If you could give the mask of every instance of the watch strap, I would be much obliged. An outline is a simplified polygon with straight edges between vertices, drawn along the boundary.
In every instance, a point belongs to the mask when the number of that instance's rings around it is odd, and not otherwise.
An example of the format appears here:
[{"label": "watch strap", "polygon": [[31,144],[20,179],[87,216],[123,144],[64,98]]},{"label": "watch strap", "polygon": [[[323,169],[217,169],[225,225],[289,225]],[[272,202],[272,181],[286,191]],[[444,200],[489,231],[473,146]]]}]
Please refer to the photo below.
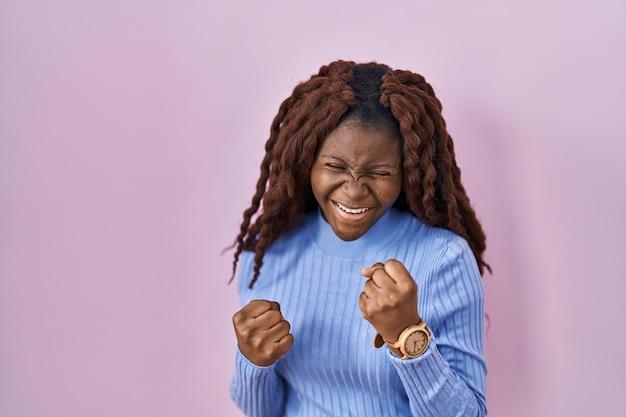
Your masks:
[{"label": "watch strap", "polygon": [[400,334],[397,341],[393,343],[388,341],[384,339],[380,333],[377,333],[374,339],[374,344],[375,348],[381,348],[385,343],[391,347],[398,349],[400,348],[403,333],[409,329],[418,326],[423,325],[425,321],[421,320],[419,322],[413,325],[407,326]]}]

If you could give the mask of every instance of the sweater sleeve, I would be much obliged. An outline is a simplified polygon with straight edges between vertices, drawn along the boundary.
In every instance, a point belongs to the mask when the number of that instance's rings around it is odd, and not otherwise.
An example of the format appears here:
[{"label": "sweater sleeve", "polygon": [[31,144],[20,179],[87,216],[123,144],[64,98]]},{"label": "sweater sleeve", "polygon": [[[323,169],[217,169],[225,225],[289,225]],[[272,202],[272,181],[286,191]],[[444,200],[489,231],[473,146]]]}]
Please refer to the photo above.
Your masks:
[{"label": "sweater sleeve", "polygon": [[[254,417],[277,416],[282,415],[285,406],[287,389],[285,380],[277,372],[276,363],[270,366],[258,366],[248,360],[236,346],[235,351],[235,369],[230,388],[231,398],[246,416]],[[242,307],[255,297],[248,285],[252,272],[254,257],[254,253],[244,251],[240,259],[239,272],[237,287]]]},{"label": "sweater sleeve", "polygon": [[286,395],[286,389],[284,381],[277,373],[275,369],[275,365],[264,367],[252,364],[237,348],[235,362],[235,373],[231,385],[231,397],[238,407],[243,411],[246,416],[254,417],[277,416],[282,415],[284,407]]},{"label": "sweater sleeve", "polygon": [[[388,355],[398,372],[410,402],[412,414],[416,416],[459,417],[486,416],[486,366],[483,349],[484,341],[484,297],[481,279],[472,253],[465,241],[450,243],[441,256],[439,265],[429,281],[420,288],[420,312],[431,329],[433,337],[427,351],[421,356],[414,359],[402,360],[388,350]],[[432,324],[428,321],[428,316],[433,317]],[[422,304],[427,312],[422,314]],[[436,308],[437,314],[431,313]]]}]

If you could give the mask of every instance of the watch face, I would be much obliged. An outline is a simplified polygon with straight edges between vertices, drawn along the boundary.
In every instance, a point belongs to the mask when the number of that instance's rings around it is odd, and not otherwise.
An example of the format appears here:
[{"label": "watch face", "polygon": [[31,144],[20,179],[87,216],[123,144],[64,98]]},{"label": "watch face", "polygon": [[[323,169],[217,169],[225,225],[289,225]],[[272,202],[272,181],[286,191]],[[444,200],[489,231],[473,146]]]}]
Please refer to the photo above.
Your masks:
[{"label": "watch face", "polygon": [[408,355],[412,356],[416,356],[422,353],[427,348],[428,338],[426,332],[422,330],[417,330],[410,334],[407,338],[404,345],[405,350]]}]

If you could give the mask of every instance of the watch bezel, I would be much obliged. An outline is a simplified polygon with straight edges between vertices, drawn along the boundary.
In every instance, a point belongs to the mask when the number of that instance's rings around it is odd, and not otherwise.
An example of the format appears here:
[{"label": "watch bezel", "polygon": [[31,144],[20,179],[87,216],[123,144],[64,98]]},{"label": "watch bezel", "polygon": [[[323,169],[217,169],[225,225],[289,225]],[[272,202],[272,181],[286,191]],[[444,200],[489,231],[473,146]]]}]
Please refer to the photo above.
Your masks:
[{"label": "watch bezel", "polygon": [[[386,344],[392,348],[399,349],[403,356],[400,359],[416,358],[424,354],[430,344],[432,337],[432,333],[424,321],[422,321],[417,324],[409,326],[402,331],[398,339],[394,344],[386,340],[378,332],[376,335],[374,341],[374,347],[379,348]],[[426,334],[427,339],[423,350],[415,354],[409,354],[406,349],[406,343],[410,336],[416,332],[421,332]]]},{"label": "watch bezel", "polygon": [[[431,339],[431,335],[430,331],[423,320],[421,323],[407,327],[401,334],[397,342],[392,346],[399,349],[403,356],[400,358],[403,359],[416,358],[424,354],[424,353],[428,348]],[[406,344],[411,335],[417,332],[424,333],[426,336],[426,342],[422,350],[414,354],[407,352]]]}]

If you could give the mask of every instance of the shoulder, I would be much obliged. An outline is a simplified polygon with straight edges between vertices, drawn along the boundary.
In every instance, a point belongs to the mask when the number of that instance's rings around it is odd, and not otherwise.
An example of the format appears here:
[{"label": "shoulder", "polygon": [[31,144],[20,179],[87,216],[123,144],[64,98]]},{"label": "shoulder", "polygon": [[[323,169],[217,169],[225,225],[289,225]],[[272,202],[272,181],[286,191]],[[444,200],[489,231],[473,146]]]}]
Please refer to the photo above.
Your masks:
[{"label": "shoulder", "polygon": [[282,233],[276,241],[270,246],[266,252],[266,256],[283,256],[287,253],[293,252],[297,252],[303,248],[309,246],[310,236],[309,230],[314,227],[316,213],[307,213],[296,225],[286,232]]},{"label": "shoulder", "polygon": [[409,214],[411,218],[406,232],[402,238],[402,248],[409,263],[410,271],[421,277],[422,281],[431,283],[438,282],[438,286],[448,280],[481,279],[477,263],[469,244],[464,238],[445,228],[430,226],[424,223],[419,219]]},{"label": "shoulder", "polygon": [[442,322],[456,312],[464,310],[477,312],[476,318],[481,315],[484,298],[484,290],[482,280],[475,257],[467,241],[460,236],[449,230],[436,227],[426,226],[422,233],[423,240],[421,244],[423,249],[423,256],[408,268],[418,285],[421,309],[420,313],[424,320],[428,322],[432,329],[437,329]]},{"label": "shoulder", "polygon": [[[272,243],[270,247],[266,250],[265,256],[276,256],[277,254],[281,254],[285,251],[294,249],[294,245],[304,245],[309,238],[308,235],[308,231],[314,222],[314,213],[307,213],[296,225],[289,230],[281,234],[276,241]],[[242,252],[242,257],[254,257],[254,250],[247,249]]]},{"label": "shoulder", "polygon": [[[263,255],[263,262],[259,279],[254,286],[255,290],[265,285],[270,285],[280,276],[273,273],[276,270],[292,264],[310,247],[310,235],[308,232],[313,221],[313,215],[306,215],[303,219],[290,230],[280,235],[278,239],[268,248]],[[238,267],[238,279],[240,291],[247,291],[247,286],[253,275],[255,252],[252,250],[244,250],[241,255]]]},{"label": "shoulder", "polygon": [[428,237],[433,243],[433,247],[441,256],[442,262],[445,263],[452,262],[460,257],[464,257],[468,256],[472,259],[474,259],[473,253],[467,241],[463,238],[450,230],[438,227],[433,227],[427,226],[426,228]]},{"label": "shoulder", "polygon": [[478,300],[483,298],[482,280],[475,257],[467,241],[462,237],[447,229],[431,227],[430,234],[433,245],[430,255],[431,259],[431,268],[427,276],[427,287],[432,291],[452,297],[452,294],[464,294],[462,298]]},{"label": "shoulder", "polygon": [[396,215],[396,220],[402,224],[403,232],[400,239],[406,244],[415,246],[421,251],[425,251],[431,256],[438,254],[441,256],[449,256],[453,257],[461,253],[472,252],[466,240],[450,230],[444,228],[428,225],[411,213],[403,211],[398,211]]}]

